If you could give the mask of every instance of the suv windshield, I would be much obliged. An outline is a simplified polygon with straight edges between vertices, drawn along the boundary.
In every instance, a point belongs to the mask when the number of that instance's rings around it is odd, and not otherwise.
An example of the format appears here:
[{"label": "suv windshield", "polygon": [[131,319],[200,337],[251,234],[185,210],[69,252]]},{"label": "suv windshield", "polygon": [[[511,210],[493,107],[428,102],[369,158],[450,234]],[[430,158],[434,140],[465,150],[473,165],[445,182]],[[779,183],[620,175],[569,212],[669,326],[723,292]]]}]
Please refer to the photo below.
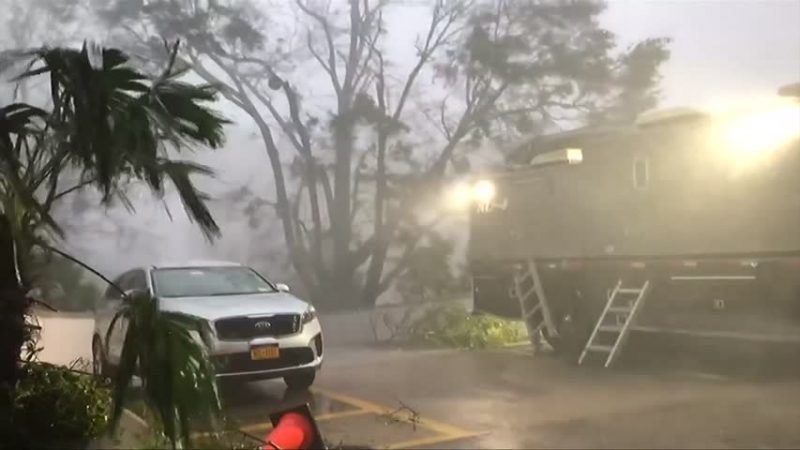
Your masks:
[{"label": "suv windshield", "polygon": [[182,268],[158,269],[153,272],[153,285],[155,294],[160,297],[222,296],[227,295],[241,295],[277,292],[276,288],[251,269],[246,267],[203,267],[199,268]]}]

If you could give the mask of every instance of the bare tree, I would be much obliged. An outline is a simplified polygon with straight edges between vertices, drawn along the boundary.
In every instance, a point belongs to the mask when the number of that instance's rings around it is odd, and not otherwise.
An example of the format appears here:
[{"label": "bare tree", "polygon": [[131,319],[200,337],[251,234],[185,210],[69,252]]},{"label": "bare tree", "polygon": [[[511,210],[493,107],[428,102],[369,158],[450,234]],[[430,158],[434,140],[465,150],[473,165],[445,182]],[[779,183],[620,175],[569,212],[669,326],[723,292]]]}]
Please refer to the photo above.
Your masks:
[{"label": "bare tree", "polygon": [[[221,87],[225,98],[253,118],[270,163],[276,198],[269,201],[282,225],[284,239],[294,268],[316,301],[371,304],[405,270],[419,244],[440,221],[435,217],[422,222],[417,207],[438,189],[456,157],[463,157],[485,140],[500,140],[526,132],[539,131],[566,121],[577,121],[621,103],[620,92],[629,92],[621,74],[631,68],[624,56],[615,54],[614,35],[598,26],[596,17],[604,8],[603,2],[463,1],[432,1],[424,30],[415,41],[415,61],[394,61],[387,45],[387,15],[400,6],[384,1],[354,0],[327,2],[296,0],[291,7],[274,6],[265,10],[246,0],[213,1],[157,0],[134,12],[125,1],[115,2],[101,14],[110,23],[123,26],[140,54],[153,56],[161,37],[184,39],[184,61],[205,80]],[[661,53],[640,64],[655,75],[667,53]],[[639,87],[634,96],[652,98],[655,76]],[[313,71],[322,73],[326,90],[306,82]],[[293,17],[293,27],[284,30],[286,17]],[[331,92],[331,100],[320,98],[319,91]],[[649,45],[662,50],[664,41],[654,41]],[[286,140],[281,146],[277,133]],[[325,124],[318,116],[329,116]]]}]

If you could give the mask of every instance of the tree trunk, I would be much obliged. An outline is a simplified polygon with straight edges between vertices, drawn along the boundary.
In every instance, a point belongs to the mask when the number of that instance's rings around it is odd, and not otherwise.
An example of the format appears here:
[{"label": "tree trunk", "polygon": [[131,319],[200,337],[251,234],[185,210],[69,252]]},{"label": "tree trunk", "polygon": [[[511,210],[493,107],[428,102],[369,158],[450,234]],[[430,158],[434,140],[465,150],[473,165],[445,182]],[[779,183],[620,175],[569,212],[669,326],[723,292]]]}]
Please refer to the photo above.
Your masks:
[{"label": "tree trunk", "polygon": [[25,322],[29,302],[21,285],[17,269],[14,241],[10,223],[5,215],[0,214],[0,390],[4,396],[13,391],[19,376],[19,367],[18,362],[22,348],[30,334]]},{"label": "tree trunk", "polygon": [[351,119],[340,116],[342,122],[334,124],[334,142],[336,154],[336,160],[334,170],[334,202],[332,214],[333,252],[333,284],[336,289],[332,294],[337,296],[343,304],[353,299],[353,269],[350,259],[350,244],[352,235],[350,218],[351,210],[351,200],[350,195],[352,147],[353,143],[353,129]]}]

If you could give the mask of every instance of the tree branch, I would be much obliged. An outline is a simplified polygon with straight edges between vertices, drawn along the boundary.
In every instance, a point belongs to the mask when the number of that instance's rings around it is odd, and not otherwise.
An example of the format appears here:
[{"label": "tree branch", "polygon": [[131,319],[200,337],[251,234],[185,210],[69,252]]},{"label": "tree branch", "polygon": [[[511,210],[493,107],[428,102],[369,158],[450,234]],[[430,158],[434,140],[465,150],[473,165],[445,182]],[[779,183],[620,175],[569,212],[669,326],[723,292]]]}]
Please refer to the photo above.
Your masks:
[{"label": "tree branch", "polygon": [[338,78],[336,61],[335,48],[330,24],[324,16],[315,12],[300,0],[296,0],[296,3],[301,10],[307,15],[317,21],[321,26],[324,33],[328,48],[328,56],[327,71],[331,79],[332,84],[337,95],[341,95],[342,87]]},{"label": "tree branch", "polygon": [[368,45],[367,55],[363,59],[360,69],[357,69],[353,84],[357,92],[363,90],[368,83],[369,77],[369,64],[377,51],[377,42],[380,35],[383,31],[382,10],[378,15],[377,19],[371,18],[368,22],[369,24],[373,20],[377,20],[377,25],[373,34],[364,38],[362,42],[364,45]]},{"label": "tree branch", "polygon": [[443,133],[448,141],[452,140],[453,137],[449,127],[446,121],[446,103],[447,97],[441,102],[440,109],[440,118],[439,118]]},{"label": "tree branch", "polygon": [[330,218],[330,210],[332,209],[334,200],[332,186],[327,172],[323,166],[318,164],[316,166],[318,169],[320,177],[320,182],[322,186],[326,201],[326,208],[328,212]]},{"label": "tree branch", "polygon": [[205,80],[209,83],[215,85],[226,99],[230,101],[239,108],[247,112],[247,107],[241,97],[242,93],[235,90],[231,86],[209,72],[196,55],[190,55],[192,69]]},{"label": "tree branch", "polygon": [[[459,16],[456,9],[450,10],[452,11],[443,18],[443,3],[437,0],[432,16],[424,43],[419,52],[419,58],[409,74],[403,87],[394,112],[392,116],[395,120],[399,119],[411,90],[421,70],[427,62],[435,50],[443,43],[445,38],[448,34],[448,30]],[[436,32],[443,20],[445,20],[444,25],[440,31]]]},{"label": "tree branch", "polygon": [[363,173],[360,168],[364,163],[368,155],[372,152],[373,148],[369,147],[363,151],[357,161],[356,168],[351,196],[353,203],[353,208],[351,212],[351,216],[350,220],[352,225],[359,209],[362,202],[357,201],[358,197],[358,192],[360,187],[360,183],[363,177]]},{"label": "tree branch", "polygon": [[504,81],[492,94],[488,94],[488,87],[483,90],[484,94],[481,96],[473,96],[473,106],[467,108],[459,121],[450,141],[446,145],[440,153],[436,160],[427,173],[430,176],[435,176],[443,174],[447,166],[447,162],[451,157],[457,145],[467,134],[473,125],[476,118],[485,114],[487,109],[494,105],[500,96],[508,88],[508,82]]},{"label": "tree branch", "polygon": [[[279,151],[272,135],[271,129],[249,97],[239,77],[233,77],[231,81],[235,84],[236,90],[225,84],[227,89],[221,90],[226,97],[236,98],[237,105],[253,119],[260,131],[270,163],[276,189],[276,213],[281,220],[285,239],[292,261],[297,273],[305,284],[312,290],[317,289],[309,274],[308,258],[302,245],[297,242],[297,236],[284,176]],[[217,78],[203,69],[196,72],[209,81]],[[194,55],[193,61],[200,62]],[[223,64],[221,68],[226,68]]]},{"label": "tree branch", "polygon": [[259,102],[267,108],[273,118],[298,152],[303,159],[308,159],[308,152],[301,142],[297,138],[295,132],[289,124],[277,109],[269,98],[262,93],[246,80],[241,80],[241,82]]},{"label": "tree branch", "polygon": [[343,84],[343,89],[345,96],[349,99],[354,93],[354,80],[359,61],[363,52],[363,46],[364,36],[362,36],[362,27],[364,23],[360,10],[359,0],[350,0],[350,35],[348,55],[345,67],[345,76]]},{"label": "tree branch", "polygon": [[57,200],[62,197],[72,192],[80,189],[95,182],[95,179],[90,179],[81,182],[65,190],[58,193],[53,196],[53,201]]},{"label": "tree branch", "polygon": [[328,75],[334,84],[334,89],[336,89],[336,81],[337,77],[335,72],[333,70],[324,60],[314,48],[313,43],[312,34],[310,29],[307,34],[307,47],[312,56],[320,65],[323,69]]}]

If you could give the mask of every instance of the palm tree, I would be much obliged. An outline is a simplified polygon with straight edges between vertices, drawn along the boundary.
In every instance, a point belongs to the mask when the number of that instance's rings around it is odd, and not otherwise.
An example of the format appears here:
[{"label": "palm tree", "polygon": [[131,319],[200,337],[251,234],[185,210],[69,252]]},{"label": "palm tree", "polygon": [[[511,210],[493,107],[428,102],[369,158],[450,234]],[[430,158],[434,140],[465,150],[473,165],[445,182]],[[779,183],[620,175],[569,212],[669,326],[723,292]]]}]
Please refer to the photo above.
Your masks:
[{"label": "palm tree", "polygon": [[133,296],[113,320],[126,319],[128,325],[120,360],[120,364],[114,380],[114,405],[112,421],[116,424],[121,416],[129,386],[134,375],[138,374],[142,381],[143,398],[150,411],[156,412],[163,432],[174,448],[191,448],[191,432],[196,420],[204,421],[203,425],[218,426],[216,422],[221,416],[221,405],[211,361],[206,350],[210,331],[205,324],[188,317],[159,311],[157,300],[147,294],[140,293]]},{"label": "palm tree", "polygon": [[[209,168],[188,161],[172,159],[166,154],[204,145],[215,149],[222,144],[225,119],[202,104],[216,99],[216,90],[208,85],[192,85],[179,80],[186,69],[176,68],[177,43],[169,49],[170,57],[166,69],[157,76],[149,76],[134,69],[123,52],[86,44],[79,50],[60,48],[43,48],[17,54],[14,58],[27,62],[26,69],[19,79],[48,76],[51,108],[45,109],[23,103],[16,103],[0,107],[0,331],[0,389],[3,395],[11,395],[19,375],[18,357],[28,335],[24,319],[31,302],[26,296],[25,255],[34,248],[50,248],[47,241],[63,236],[63,232],[50,213],[53,203],[69,193],[87,186],[98,188],[106,205],[115,198],[129,204],[125,195],[126,183],[142,180],[157,194],[163,194],[166,180],[175,186],[190,218],[194,220],[210,240],[219,235],[219,229],[205,205],[206,196],[197,190],[190,179],[193,174],[212,174]],[[160,377],[152,387],[152,395],[166,395],[178,416],[157,404],[168,434],[184,428],[174,428],[175,417],[181,420],[186,405],[176,401],[175,395],[186,395],[186,389],[209,386],[207,380],[208,367],[195,363],[202,346],[190,349],[185,333],[174,327],[187,321],[158,315],[156,303],[150,299],[147,310],[143,301],[132,302],[126,316],[133,323],[144,324],[138,314],[156,320],[146,325],[156,329],[134,328],[139,333],[126,337],[129,358],[139,363],[145,377],[149,361],[163,361],[164,355],[134,344],[150,330],[158,334],[147,337],[146,345],[171,345],[188,358],[179,359],[186,367],[174,368],[170,391],[165,391]],[[69,175],[77,175],[77,183],[68,187],[62,185]],[[127,384],[127,368],[118,381]],[[0,67],[9,66],[0,60]]]}]

